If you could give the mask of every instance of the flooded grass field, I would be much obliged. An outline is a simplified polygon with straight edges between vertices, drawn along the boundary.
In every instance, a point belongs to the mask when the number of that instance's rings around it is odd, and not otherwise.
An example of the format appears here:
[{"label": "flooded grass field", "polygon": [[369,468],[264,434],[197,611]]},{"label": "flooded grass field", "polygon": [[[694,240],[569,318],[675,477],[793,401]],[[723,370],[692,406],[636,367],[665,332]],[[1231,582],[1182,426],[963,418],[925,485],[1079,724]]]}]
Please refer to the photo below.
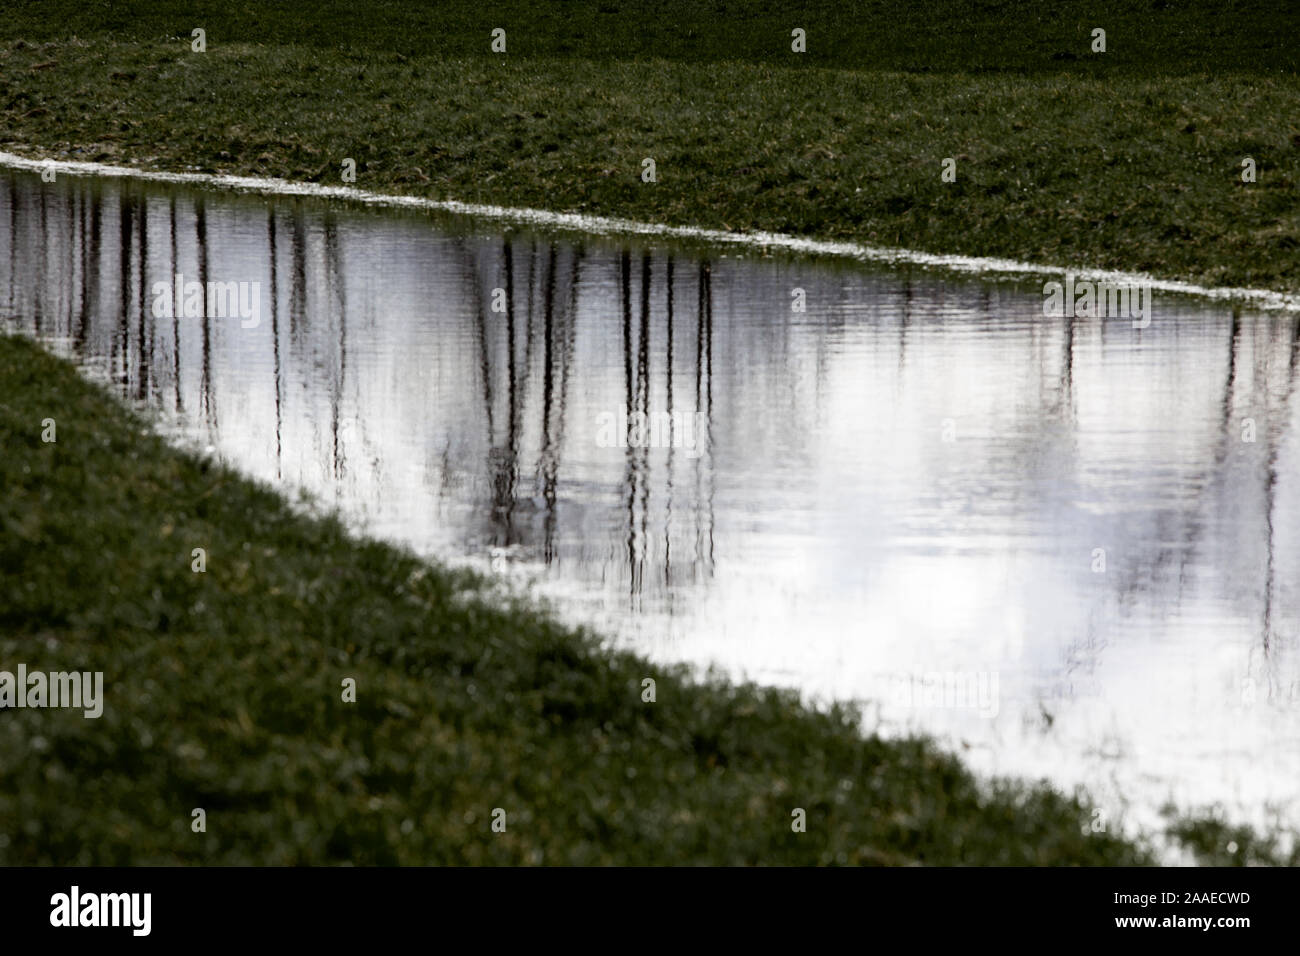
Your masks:
[{"label": "flooded grass field", "polygon": [[0,173],[0,311],[6,324],[39,338],[247,474],[338,508],[368,532],[444,560],[481,563],[551,602],[559,613],[645,655],[862,704],[872,728],[931,733],[976,769],[1087,787],[1104,822],[1149,824],[1167,800],[1186,808],[1217,805],[1242,822],[1294,825],[1299,819],[1300,446],[1297,442],[1297,318],[1156,293],[1150,319],[1044,317],[1042,283],[989,283],[928,272],[718,253],[707,248],[535,232],[301,199],[268,199],[128,182]]}]

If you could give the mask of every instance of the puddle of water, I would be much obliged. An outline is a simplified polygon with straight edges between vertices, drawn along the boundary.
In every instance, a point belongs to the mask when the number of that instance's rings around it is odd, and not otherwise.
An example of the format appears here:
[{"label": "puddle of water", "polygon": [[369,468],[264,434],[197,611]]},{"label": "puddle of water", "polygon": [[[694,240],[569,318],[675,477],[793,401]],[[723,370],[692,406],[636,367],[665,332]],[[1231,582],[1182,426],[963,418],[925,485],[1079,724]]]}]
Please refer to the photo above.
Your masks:
[{"label": "puddle of water", "polygon": [[[934,733],[978,770],[1085,785],[1109,821],[1152,822],[1161,803],[1221,804],[1236,818],[1258,823],[1299,820],[1300,445],[1297,441],[1297,318],[1157,294],[1152,324],[1137,330],[1128,319],[1044,318],[1042,288],[795,260],[729,257],[659,242],[563,239],[442,218],[107,180],[60,180],[0,172],[0,315],[179,422],[184,432],[256,478],[310,490],[375,533],[443,558],[480,560],[528,578],[561,612],[658,661],[683,661],[826,698],[862,700],[873,727]],[[189,283],[237,283],[228,317],[184,316]]]}]

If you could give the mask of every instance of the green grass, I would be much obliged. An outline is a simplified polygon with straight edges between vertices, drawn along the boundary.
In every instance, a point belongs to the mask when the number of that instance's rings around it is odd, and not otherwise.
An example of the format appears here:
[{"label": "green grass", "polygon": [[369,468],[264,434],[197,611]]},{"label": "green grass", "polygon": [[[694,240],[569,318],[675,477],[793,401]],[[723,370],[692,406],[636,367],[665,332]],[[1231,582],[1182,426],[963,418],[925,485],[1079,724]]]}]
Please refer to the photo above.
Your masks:
[{"label": "green grass", "polygon": [[[203,27],[214,42],[256,43],[271,46],[298,44],[330,50],[466,57],[485,54],[491,29],[506,28],[511,58],[615,60],[662,59],[686,62],[739,61],[874,71],[996,71],[1123,70],[1142,75],[1232,70],[1295,72],[1300,62],[1300,8],[1264,0],[969,0],[663,0],[652,4],[631,0],[564,0],[535,3],[505,0],[371,0],[362,7],[351,0],[278,0],[9,0],[0,29],[0,36],[46,40],[73,37],[143,41],[189,35],[192,28]],[[1107,60],[1092,60],[1087,54],[1094,27],[1108,31]],[[807,31],[808,53],[800,60],[789,57],[791,30],[798,27]]]},{"label": "green grass", "polygon": [[[25,154],[339,183],[342,159],[356,159],[360,189],[714,227],[770,231],[943,253],[1001,256],[1067,266],[1139,270],[1203,283],[1300,291],[1300,83],[1296,71],[1300,14],[1293,5],[1220,2],[1043,5],[1029,2],[820,3],[789,10],[779,4],[665,3],[650,8],[617,2],[551,5],[383,2],[364,12],[329,0],[325,3],[158,5],[21,4],[0,26],[0,148]],[[810,54],[789,53],[789,23],[810,23]],[[487,33],[498,24],[508,25],[508,55],[490,54]],[[1108,53],[1091,55],[1088,36],[1094,24],[1107,26]],[[200,24],[208,31],[208,53],[191,53],[188,32]],[[639,180],[644,157],[656,160],[658,183]],[[1258,163],[1257,183],[1239,180],[1245,156]],[[941,182],[942,160],[957,160],[957,182]]]},{"label": "green grass", "polygon": [[[168,445],[103,390],[25,339],[0,339],[0,669],[104,671],[105,711],[98,720],[68,710],[8,709],[0,718],[0,864],[857,863],[882,864],[1123,864],[1148,862],[1147,851],[1110,835],[1086,833],[1092,811],[1075,798],[1007,782],[981,786],[953,759],[923,741],[864,738],[850,710],[809,711],[789,692],[690,680],[683,672],[606,650],[529,607],[494,604],[470,574],[439,569],[393,547],[351,538],[337,521],[296,514],[275,493]],[[206,809],[207,833],[191,832],[191,810]],[[807,833],[791,832],[794,808],[807,810]],[[207,551],[207,572],[191,571],[192,548]],[[357,703],[342,702],[341,683],[357,681]],[[491,832],[491,813],[506,810],[506,833]],[[645,677],[657,680],[655,703],[641,701]],[[56,419],[57,442],[40,438],[46,418]]]}]

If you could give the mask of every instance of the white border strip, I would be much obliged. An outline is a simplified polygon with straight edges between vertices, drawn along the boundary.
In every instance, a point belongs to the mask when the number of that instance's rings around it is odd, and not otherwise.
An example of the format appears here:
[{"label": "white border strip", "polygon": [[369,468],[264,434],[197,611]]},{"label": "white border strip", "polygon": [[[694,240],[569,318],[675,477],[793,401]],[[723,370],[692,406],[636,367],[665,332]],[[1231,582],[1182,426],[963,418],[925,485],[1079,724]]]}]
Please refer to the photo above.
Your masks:
[{"label": "white border strip", "polygon": [[969,273],[1020,275],[1060,275],[1069,272],[1081,279],[1127,285],[1140,284],[1158,291],[1223,300],[1244,301],[1260,309],[1300,311],[1300,296],[1267,289],[1237,288],[1210,288],[1179,281],[1157,279],[1145,274],[1048,266],[999,258],[949,256],[904,249],[890,249],[847,242],[821,241],[765,232],[742,233],[713,229],[664,225],[614,218],[376,193],[342,186],[327,186],[276,179],[204,173],[176,173],[94,163],[28,158],[0,151],[0,166],[33,171],[48,169],[72,175],[103,176],[214,187],[266,194],[346,199],[368,205],[420,209],[555,228],[607,234],[630,234],[783,250],[797,253],[841,257],[891,264],[912,264]]}]

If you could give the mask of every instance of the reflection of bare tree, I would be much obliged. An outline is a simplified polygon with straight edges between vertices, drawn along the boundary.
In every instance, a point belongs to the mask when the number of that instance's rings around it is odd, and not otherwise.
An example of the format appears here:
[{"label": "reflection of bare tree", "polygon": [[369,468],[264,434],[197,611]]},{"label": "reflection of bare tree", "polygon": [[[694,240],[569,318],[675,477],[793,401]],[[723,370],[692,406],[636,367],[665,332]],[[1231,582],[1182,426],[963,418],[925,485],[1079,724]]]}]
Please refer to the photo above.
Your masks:
[{"label": "reflection of bare tree", "polygon": [[[211,344],[211,317],[206,306],[202,311],[202,349],[200,394],[202,411],[209,428],[214,432],[218,426],[214,399],[212,393]],[[195,228],[198,263],[198,281],[201,290],[208,289],[209,273],[209,254],[207,232],[206,207],[203,196],[199,195],[195,201]]]},{"label": "reflection of bare tree", "polygon": [[[1265,386],[1264,403],[1266,446],[1263,467],[1260,514],[1265,528],[1262,576],[1261,647],[1267,660],[1274,637],[1273,604],[1275,589],[1275,539],[1274,516],[1278,475],[1277,464],[1280,448],[1287,432],[1284,424],[1278,426],[1275,422],[1284,422],[1295,386],[1294,368],[1297,344],[1293,337],[1289,351],[1287,385],[1280,409],[1273,409],[1269,390]],[[1241,375],[1239,370],[1245,351],[1243,344],[1244,331],[1240,307],[1233,307],[1228,336],[1227,370],[1222,393],[1219,447],[1215,451],[1211,473],[1221,474],[1233,450],[1246,448],[1241,441],[1234,409],[1239,406],[1236,394]],[[1253,388],[1259,389],[1259,381],[1268,381],[1266,368],[1255,368]],[[1274,349],[1264,349],[1261,360],[1266,367]],[[1228,493],[1226,486],[1220,493]]]},{"label": "reflection of bare tree", "polygon": [[[575,314],[581,250],[576,250],[571,259],[570,292],[569,302],[560,315],[556,316],[556,272],[558,253],[553,242],[548,249],[547,275],[544,290],[544,368],[541,453],[538,466],[545,509],[544,526],[543,560],[548,566],[555,559],[555,545],[558,474],[565,429],[565,412],[576,334]],[[556,394],[555,374],[557,364],[559,368],[558,399]]]},{"label": "reflection of bare tree", "polygon": [[[179,413],[184,410],[181,382],[181,368],[180,329],[179,316],[174,315],[172,320],[174,375],[174,410]],[[169,223],[170,269],[169,276],[173,277],[178,271],[177,205],[174,193],[169,200]],[[98,202],[94,207],[98,213]]]},{"label": "reflection of bare tree", "polygon": [[[715,475],[712,463],[714,441],[713,437],[712,348],[713,318],[711,265],[706,258],[700,262],[698,299],[699,307],[696,365],[696,409],[705,413],[705,454],[695,459],[697,484],[697,510],[702,497],[705,502],[705,518],[707,529],[707,556],[700,540],[701,531],[697,530],[697,559],[704,569],[707,576],[712,577],[714,569],[714,519]],[[702,494],[701,484],[702,472],[707,472],[707,494]],[[703,400],[700,394],[703,383]]]},{"label": "reflection of bare tree", "polygon": [[1067,413],[1071,422],[1075,421],[1074,410],[1074,370],[1075,356],[1076,322],[1071,310],[1062,310],[1066,312],[1064,317],[1065,331],[1063,338],[1063,345],[1061,395],[1062,411]]},{"label": "reflection of bare tree", "polygon": [[[651,387],[650,352],[650,317],[651,255],[647,252],[642,255],[641,296],[640,303],[640,332],[638,342],[638,397],[639,407],[647,419],[652,411],[650,396]],[[649,497],[651,480],[648,442],[640,448],[641,462],[641,517],[640,537],[642,552],[642,559],[638,566],[637,592],[642,591],[645,562],[645,554],[649,547],[648,527]]]},{"label": "reflection of bare tree", "polygon": [[[33,320],[35,332],[38,336],[42,334],[42,329],[46,283],[47,257],[42,257],[37,261],[36,274],[36,294],[32,299]],[[47,198],[49,194],[49,190],[43,183],[39,190],[40,226],[40,233],[42,237],[48,236]]]},{"label": "reflection of bare tree", "polygon": [[[625,383],[625,405],[629,414],[638,409],[638,381],[633,372],[631,285],[631,266],[630,251],[625,248],[620,255],[620,293],[622,321]],[[640,592],[640,563],[637,550],[635,505],[636,495],[640,480],[640,458],[636,447],[630,441],[626,450],[627,526],[626,550],[630,581],[630,593],[634,596]]]},{"label": "reflection of bare tree", "polygon": [[[529,525],[516,522],[522,512],[531,515],[535,502],[520,488],[522,447],[527,431],[526,409],[538,345],[541,350],[541,449],[535,478],[542,498],[543,560],[554,560],[558,481],[565,409],[575,342],[576,294],[582,250],[572,253],[569,296],[559,295],[559,250],[553,242],[543,249],[535,240],[529,244],[527,279],[519,280],[517,244],[507,236],[494,267],[500,270],[503,313],[492,312],[497,295],[489,305],[483,294],[483,269],[463,238],[457,241],[473,304],[473,328],[487,435],[488,520],[491,545],[507,547],[529,543]],[[503,417],[496,408],[502,399],[505,405]],[[497,377],[504,377],[503,388],[496,388]],[[537,328],[539,296],[541,329]],[[542,275],[540,293],[536,284]]]},{"label": "reflection of bare tree", "polygon": [[475,333],[487,431],[487,469],[490,498],[489,520],[496,530],[493,543],[506,546],[514,544],[513,518],[516,502],[519,414],[518,375],[515,344],[516,310],[513,242],[507,236],[502,245],[501,262],[504,273],[506,396],[506,432],[504,445],[499,445],[496,432],[493,347],[495,325],[492,320],[491,307],[485,307],[481,290],[481,278],[476,260],[469,255],[462,240],[459,244],[468,266],[465,273],[470,277],[475,305]]},{"label": "reflection of bare tree", "polygon": [[[642,254],[637,315],[633,323],[631,253],[626,249],[619,256],[619,278],[624,376],[624,404],[630,416],[640,413],[643,422],[666,410],[669,423],[667,457],[663,482],[665,495],[662,567],[662,584],[669,589],[673,584],[672,537],[675,458],[674,448],[675,423],[671,415],[680,408],[674,387],[676,319],[675,270],[671,256],[665,261],[664,395],[666,408],[660,409],[651,402],[654,376],[652,330],[653,258],[648,254]],[[703,261],[698,275],[695,365],[695,411],[704,413],[704,433],[692,435],[701,454],[695,458],[695,569],[711,577],[713,556],[712,385],[712,299],[711,266]],[[635,607],[646,591],[645,575],[652,546],[649,528],[652,478],[648,443],[635,444],[628,442],[624,477],[626,524],[624,547],[629,579],[627,589]]]},{"label": "reflection of bare tree", "polygon": [[673,382],[674,367],[673,352],[673,331],[674,308],[673,272],[674,263],[672,255],[667,254],[665,265],[666,307],[665,354],[665,399],[670,425],[668,456],[665,474],[665,508],[663,542],[663,570],[665,586],[672,587],[671,565],[671,540],[673,505],[674,443],[675,434]]},{"label": "reflection of bare tree", "polygon": [[[1275,515],[1276,493],[1279,476],[1278,466],[1281,446],[1286,431],[1284,427],[1268,427],[1269,445],[1266,469],[1265,502],[1264,508],[1267,531],[1267,557],[1265,577],[1262,648],[1267,656],[1273,643],[1273,608],[1275,589]],[[1290,409],[1296,390],[1297,365],[1300,354],[1300,318],[1292,322],[1290,347],[1288,351],[1287,386],[1280,406],[1283,411]]]},{"label": "reflection of bare tree", "polygon": [[1221,427],[1223,441],[1215,457],[1216,470],[1226,459],[1232,442],[1232,426],[1231,419],[1234,388],[1237,378],[1237,369],[1240,350],[1241,325],[1239,308],[1234,307],[1228,336],[1228,356],[1226,377],[1223,388],[1221,407],[1222,422]]},{"label": "reflection of bare tree", "polygon": [[275,416],[276,472],[277,480],[282,480],[283,454],[282,440],[283,410],[282,375],[280,345],[278,281],[278,261],[276,215],[274,207],[268,209],[268,235],[271,325],[273,344],[273,365]]},{"label": "reflection of bare tree", "polygon": [[544,560],[549,565],[553,559],[554,514],[556,503],[556,484],[559,460],[558,448],[553,439],[551,418],[554,393],[554,306],[556,262],[555,249],[553,243],[548,250],[546,275],[543,294],[543,383],[541,448],[539,468],[545,505]]},{"label": "reflection of bare tree", "polygon": [[483,392],[483,399],[489,448],[493,444],[494,436],[492,379],[489,337],[489,313],[482,297],[479,272],[476,262],[466,246],[463,236],[457,240],[457,249],[465,265],[464,274],[470,278],[470,287],[473,304],[475,343],[478,356],[479,377]]},{"label": "reflection of bare tree", "polygon": [[[346,472],[346,457],[341,444],[341,411],[346,384],[347,368],[347,305],[336,218],[332,213],[326,213],[323,226],[325,259],[324,278],[326,287],[325,308],[327,321],[337,314],[338,334],[338,360],[334,377],[330,385],[331,472],[336,482],[341,482]],[[336,485],[336,494],[341,496],[341,485]]]},{"label": "reflection of bare tree", "polygon": [[63,329],[72,328],[76,284],[82,273],[77,267],[78,235],[78,218],[84,206],[84,188],[79,190],[75,184],[70,188],[64,188],[62,206],[65,213],[64,235],[67,237],[62,249],[64,263],[61,270],[61,287],[65,307],[61,315]]},{"label": "reflection of bare tree", "polygon": [[292,217],[292,227],[290,231],[290,257],[291,277],[289,323],[290,340],[295,348],[303,348],[302,339],[306,325],[307,291],[306,260],[306,222],[302,209],[295,206]]},{"label": "reflection of bare tree", "polygon": [[909,269],[903,276],[903,304],[899,329],[898,346],[898,369],[901,375],[906,363],[907,339],[912,323],[913,297],[914,299],[912,275]]},{"label": "reflection of bare tree", "polygon": [[153,372],[153,355],[154,335],[151,309],[147,299],[148,285],[147,267],[148,251],[148,197],[142,197],[138,205],[139,219],[139,232],[138,305],[138,336],[140,353],[140,364],[136,394],[137,400],[144,400],[149,395]]},{"label": "reflection of bare tree", "polygon": [[[638,596],[643,592],[646,551],[648,547],[647,528],[650,478],[649,467],[649,450],[645,442],[639,448],[628,442],[628,546],[631,595]],[[627,381],[628,412],[637,411],[648,419],[650,409],[650,369],[649,365],[651,264],[649,253],[643,253],[641,266],[639,316],[636,338],[635,375]],[[625,369],[632,370],[629,338],[630,314],[625,316]],[[630,280],[630,258],[623,276]],[[639,510],[636,503],[637,491],[641,493]],[[630,307],[630,292],[623,297]],[[637,526],[638,509],[640,521],[639,534]]]},{"label": "reflection of bare tree", "polygon": [[134,202],[130,192],[125,189],[121,193],[118,208],[118,326],[114,344],[114,357],[120,359],[119,382],[129,383],[130,367],[130,342],[129,319],[131,307],[130,284]]},{"label": "reflection of bare tree", "polygon": [[502,255],[505,273],[506,321],[507,429],[504,445],[498,445],[494,434],[489,434],[488,466],[493,519],[498,525],[502,537],[497,543],[507,547],[514,544],[513,518],[516,504],[516,496],[519,424],[519,401],[515,341],[516,317],[514,262],[514,251],[510,239],[505,239]]}]

